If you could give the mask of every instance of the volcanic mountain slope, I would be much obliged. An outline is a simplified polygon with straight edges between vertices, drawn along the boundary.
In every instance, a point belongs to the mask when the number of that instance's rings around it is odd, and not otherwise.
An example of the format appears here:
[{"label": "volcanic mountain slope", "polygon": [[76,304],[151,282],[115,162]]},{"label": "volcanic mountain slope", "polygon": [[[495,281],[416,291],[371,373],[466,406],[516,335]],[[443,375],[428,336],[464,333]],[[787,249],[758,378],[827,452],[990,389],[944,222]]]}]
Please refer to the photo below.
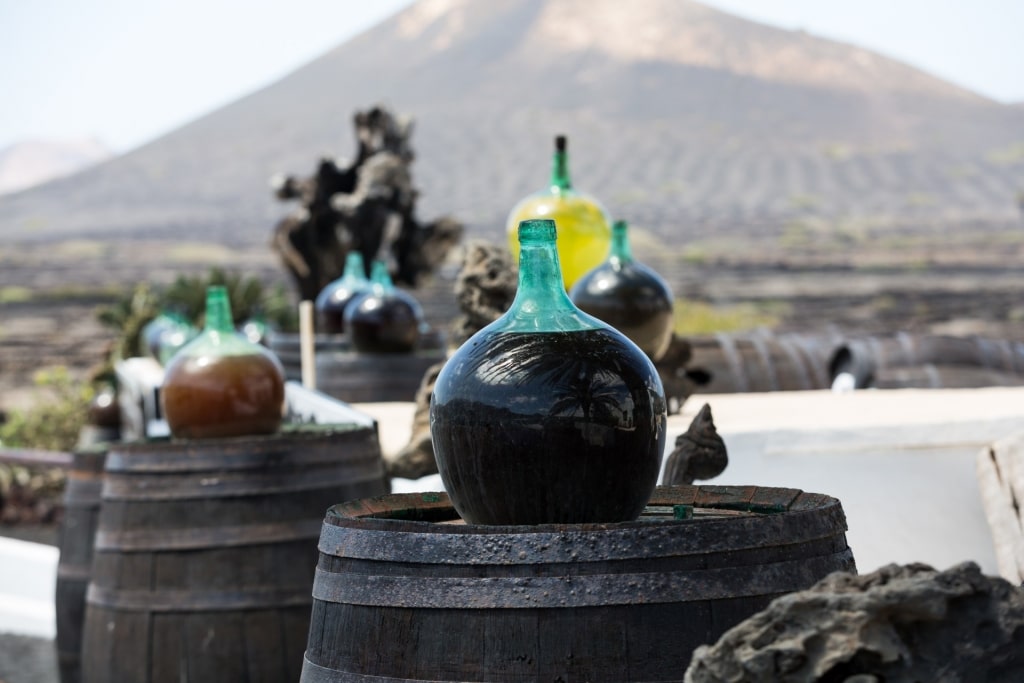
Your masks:
[{"label": "volcanic mountain slope", "polygon": [[468,223],[471,235],[496,236],[516,199],[546,185],[552,135],[568,133],[576,186],[600,197],[613,213],[671,240],[686,240],[702,232],[779,225],[803,215],[841,221],[954,223],[969,220],[1012,221],[1017,215],[1016,195],[1024,186],[1024,109],[993,102],[867,50],[754,23],[686,0],[422,0],[277,82],[130,153],[82,173],[0,200],[0,240],[18,242],[73,237],[136,238],[177,236],[248,245],[265,242],[275,222],[292,208],[274,201],[266,181],[275,172],[308,174],[319,157],[353,154],[352,113],[381,102],[416,119],[414,180],[421,189],[421,217],[450,213]]},{"label": "volcanic mountain slope", "polygon": [[63,140],[28,140],[8,146],[0,150],[0,194],[13,192],[42,183],[48,180],[75,172],[112,156],[111,152],[98,140],[90,138]]}]

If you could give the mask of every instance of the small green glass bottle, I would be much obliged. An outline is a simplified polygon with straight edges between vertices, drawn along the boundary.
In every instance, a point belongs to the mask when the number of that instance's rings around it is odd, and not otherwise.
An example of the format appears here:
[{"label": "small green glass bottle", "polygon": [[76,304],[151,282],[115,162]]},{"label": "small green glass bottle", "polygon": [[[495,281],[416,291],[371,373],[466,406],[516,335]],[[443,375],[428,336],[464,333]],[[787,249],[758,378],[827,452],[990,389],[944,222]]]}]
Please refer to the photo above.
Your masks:
[{"label": "small green glass bottle", "polygon": [[346,263],[342,276],[325,286],[317,296],[315,303],[320,332],[326,334],[341,334],[345,332],[344,313],[346,306],[370,287],[370,282],[366,275],[364,261],[361,253],[352,249],[346,256]]},{"label": "small green glass bottle", "polygon": [[204,329],[198,336],[179,350],[167,365],[160,395],[161,408],[174,438],[213,438],[274,433],[280,428],[284,404],[284,371],[276,356],[260,345],[252,343],[235,331],[226,288],[212,285],[207,291],[206,320]]},{"label": "small green glass bottle", "polygon": [[580,279],[570,290],[570,297],[579,308],[616,328],[640,347],[655,362],[663,356],[671,341],[674,316],[674,300],[669,286],[654,270],[634,260],[629,240],[627,222],[619,220],[613,224],[611,248],[607,259]]},{"label": "small green glass bottle", "polygon": [[353,346],[357,351],[367,353],[409,353],[416,348],[424,323],[424,316],[419,302],[410,294],[394,286],[384,261],[374,260],[371,270],[371,285],[367,290],[349,303],[344,312],[344,324]]},{"label": "small green glass bottle", "polygon": [[553,220],[526,220],[518,227],[521,250],[518,291],[509,311],[466,341],[447,361],[435,382],[430,405],[430,424],[434,451],[441,477],[457,512],[468,522],[482,524],[592,523],[629,521],[639,516],[655,488],[666,438],[666,402],[660,378],[650,359],[621,333],[575,307],[563,288]]},{"label": "small green glass bottle", "polygon": [[164,365],[179,349],[198,335],[199,331],[182,315],[175,311],[162,311],[142,328],[141,336],[146,353]]},{"label": "small green glass bottle", "polygon": [[567,139],[563,134],[555,137],[555,149],[552,160],[552,168],[549,188],[530,195],[520,201],[510,212],[506,225],[509,247],[517,260],[519,254],[518,227],[521,221],[534,218],[555,220],[558,232],[558,249],[565,289],[569,289],[579,277],[601,262],[606,256],[610,239],[610,221],[607,212],[595,198],[574,190],[570,178]]}]

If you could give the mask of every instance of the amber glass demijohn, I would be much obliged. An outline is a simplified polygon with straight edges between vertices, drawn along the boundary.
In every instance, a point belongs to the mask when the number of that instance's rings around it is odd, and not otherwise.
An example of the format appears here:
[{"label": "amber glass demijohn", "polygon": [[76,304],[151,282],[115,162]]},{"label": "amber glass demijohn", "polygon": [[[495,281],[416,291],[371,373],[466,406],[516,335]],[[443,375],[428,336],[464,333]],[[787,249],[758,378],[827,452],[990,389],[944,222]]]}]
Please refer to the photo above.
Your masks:
[{"label": "amber glass demijohn", "polygon": [[576,282],[570,291],[570,298],[582,310],[600,319],[623,333],[655,361],[662,357],[670,344],[673,325],[673,297],[670,289],[662,277],[649,267],[634,260],[628,237],[628,225],[624,220],[613,223],[611,248],[607,259]]},{"label": "amber glass demijohn", "polygon": [[284,400],[284,371],[276,356],[260,345],[252,343],[235,331],[226,289],[221,286],[208,287],[205,328],[198,336],[178,351],[167,365],[160,395],[162,409],[172,435],[176,438],[213,438],[274,433],[279,429],[282,419]]},{"label": "amber glass demijohn", "polygon": [[610,241],[610,222],[607,212],[595,198],[574,189],[570,178],[567,138],[561,135],[555,138],[555,146],[549,188],[523,198],[510,212],[506,226],[509,246],[515,259],[519,253],[518,227],[521,221],[531,219],[550,219],[555,221],[558,233],[558,250],[565,289],[569,289],[578,278],[605,259]]},{"label": "amber glass demijohn", "polygon": [[362,254],[352,249],[346,256],[346,263],[342,276],[325,286],[318,295],[315,301],[319,332],[326,334],[341,334],[345,332],[344,319],[344,312],[347,305],[360,295],[367,291],[370,286],[370,282],[366,275]]},{"label": "amber glass demijohn", "polygon": [[417,345],[424,322],[422,310],[417,300],[411,295],[394,286],[384,261],[375,260],[372,265],[370,287],[362,294],[351,301],[345,310],[344,325],[353,347],[359,352],[372,353],[411,353]]},{"label": "amber glass demijohn", "polygon": [[456,510],[467,522],[481,524],[593,523],[629,521],[639,516],[655,488],[666,438],[666,403],[660,379],[650,359],[622,334],[573,305],[562,285],[553,220],[526,220],[518,227],[521,250],[518,290],[509,311],[465,342],[448,360],[436,380],[430,403],[431,434],[439,472]]}]

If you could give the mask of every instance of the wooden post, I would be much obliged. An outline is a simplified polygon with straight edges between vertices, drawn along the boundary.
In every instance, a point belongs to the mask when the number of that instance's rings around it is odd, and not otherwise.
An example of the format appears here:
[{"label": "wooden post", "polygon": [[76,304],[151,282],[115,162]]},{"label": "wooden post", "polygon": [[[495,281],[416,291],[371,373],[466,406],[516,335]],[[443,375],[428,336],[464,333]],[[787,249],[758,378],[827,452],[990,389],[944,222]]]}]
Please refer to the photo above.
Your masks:
[{"label": "wooden post", "polygon": [[302,385],[306,388],[312,390],[316,389],[315,347],[314,326],[313,321],[314,305],[312,301],[306,300],[299,303],[299,310],[300,332],[301,366]]}]

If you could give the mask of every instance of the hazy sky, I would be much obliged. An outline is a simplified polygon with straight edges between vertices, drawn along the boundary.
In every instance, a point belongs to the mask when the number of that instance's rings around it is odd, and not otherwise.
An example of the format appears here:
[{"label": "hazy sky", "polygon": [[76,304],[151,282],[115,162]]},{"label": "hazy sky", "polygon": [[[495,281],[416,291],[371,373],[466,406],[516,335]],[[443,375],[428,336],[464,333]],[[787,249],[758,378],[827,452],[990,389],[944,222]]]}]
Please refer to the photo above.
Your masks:
[{"label": "hazy sky", "polygon": [[[332,47],[410,4],[411,0],[85,0],[0,0],[0,148],[22,139],[95,136],[117,151],[124,151],[152,139],[289,73]],[[708,4],[757,20],[861,45],[902,60],[1004,103],[1024,100],[1024,0],[706,0]]]}]

